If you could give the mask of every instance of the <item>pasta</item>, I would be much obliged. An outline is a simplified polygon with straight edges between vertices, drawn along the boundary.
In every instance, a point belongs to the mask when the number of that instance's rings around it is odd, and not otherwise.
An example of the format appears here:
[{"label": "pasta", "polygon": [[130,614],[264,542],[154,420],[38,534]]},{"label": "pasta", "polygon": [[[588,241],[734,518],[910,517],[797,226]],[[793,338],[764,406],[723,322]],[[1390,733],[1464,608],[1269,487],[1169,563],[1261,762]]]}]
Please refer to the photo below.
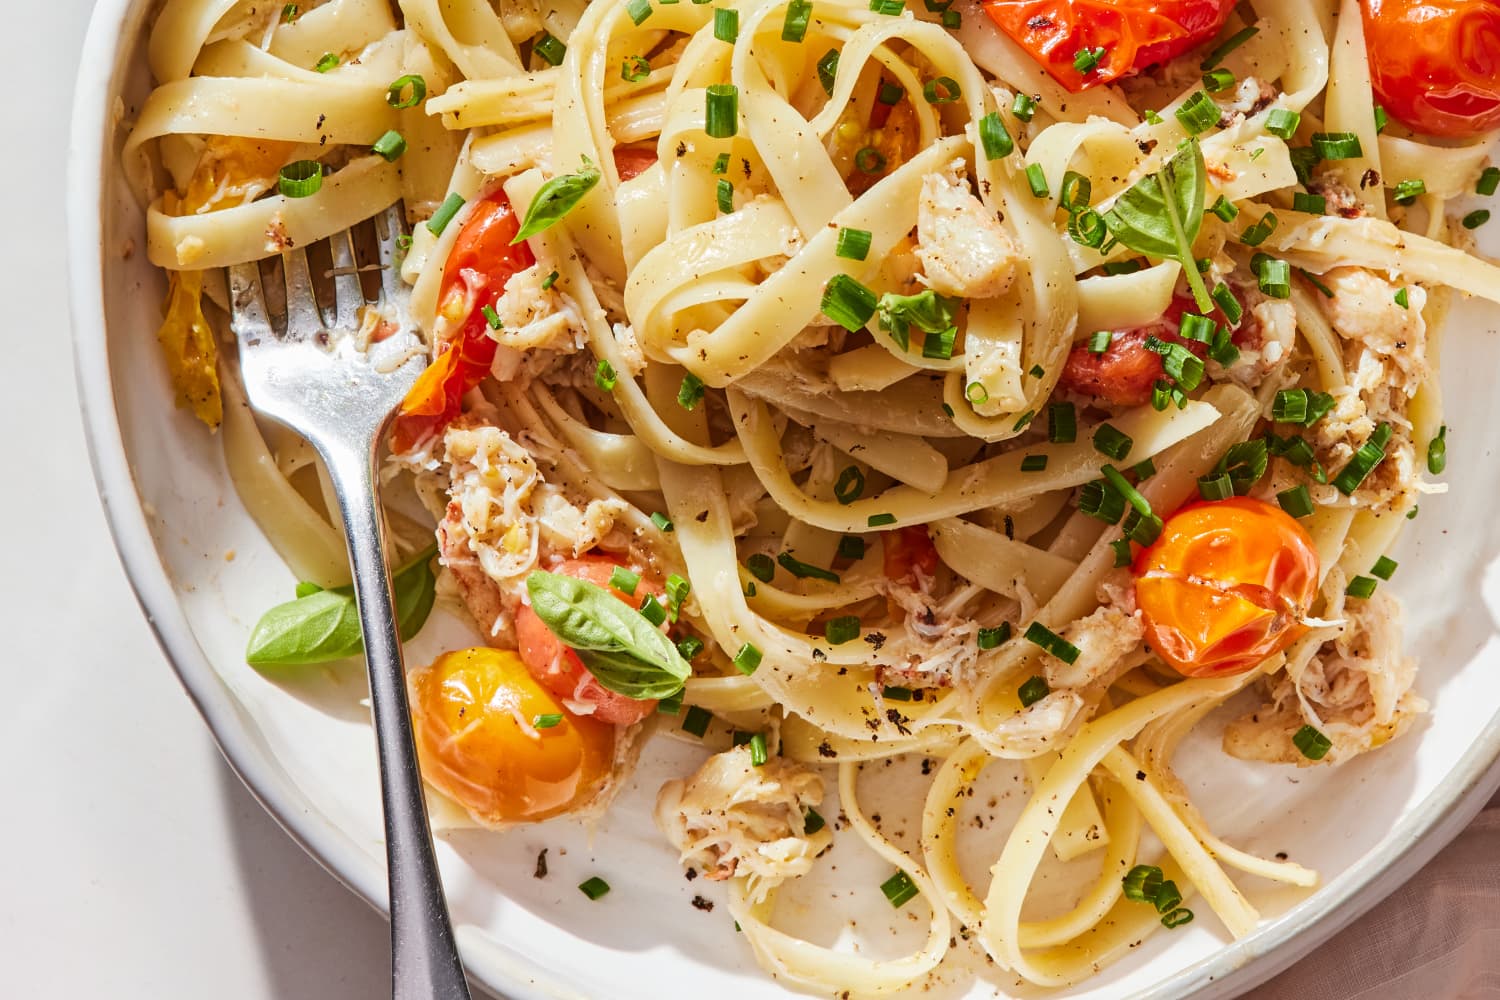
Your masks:
[{"label": "pasta", "polygon": [[[222,436],[235,489],[299,579],[331,589],[348,581],[321,471],[300,441],[257,425],[216,336],[225,306],[220,269],[319,244],[401,200],[413,229],[397,270],[434,363],[397,415],[383,476],[400,556],[423,574],[435,531],[440,593],[474,619],[477,651],[412,671],[415,725],[432,787],[488,827],[603,810],[652,729],[719,751],[662,791],[657,822],[693,871],[728,883],[729,906],[759,964],[800,989],[851,996],[903,994],[943,964],[957,926],[968,928],[998,968],[1044,987],[1080,982],[1146,934],[1210,909],[1234,938],[1259,921],[1234,872],[1312,889],[1317,872],[1235,847],[1211,828],[1172,769],[1176,746],[1226,701],[1250,709],[1223,732],[1226,753],[1278,765],[1331,766],[1397,738],[1424,709],[1383,582],[1397,567],[1385,555],[1444,465],[1437,342],[1449,294],[1500,300],[1500,268],[1469,251],[1446,213],[1456,200],[1494,188],[1490,133],[1445,142],[1378,118],[1368,25],[1355,0],[1249,0],[1159,66],[1086,45],[1057,67],[1006,23],[1005,4],[845,0],[327,1],[276,6],[236,0],[166,0],[148,45],[156,88],[132,119],[123,166],[147,210],[147,253],[173,282],[159,337],[180,398]],[[824,780],[837,780],[841,837],[857,839],[896,873],[882,889],[928,928],[912,953],[887,960],[800,939],[775,926],[777,886],[812,869],[825,845]],[[959,869],[963,826],[949,804],[998,759],[1023,760],[1031,797],[977,884]],[[915,850],[904,849],[859,802],[862,764],[913,752],[942,759],[931,773]],[[1036,871],[1048,851],[1101,864],[1066,912],[1022,919]],[[546,769],[550,798],[508,798],[483,789],[486,752]],[[443,731],[444,712],[468,697],[479,714]]]}]

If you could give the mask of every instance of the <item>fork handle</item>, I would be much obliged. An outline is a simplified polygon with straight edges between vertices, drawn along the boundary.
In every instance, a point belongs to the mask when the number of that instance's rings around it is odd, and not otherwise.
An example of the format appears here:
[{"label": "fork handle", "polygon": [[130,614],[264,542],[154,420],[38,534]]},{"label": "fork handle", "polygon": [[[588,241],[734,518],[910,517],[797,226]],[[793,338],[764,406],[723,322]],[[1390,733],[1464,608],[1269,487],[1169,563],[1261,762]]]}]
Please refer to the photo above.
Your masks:
[{"label": "fork handle", "polygon": [[353,572],[353,582],[363,634],[380,770],[387,851],[392,942],[393,1000],[471,1000],[458,954],[431,839],[422,784],[412,736],[401,646],[397,630],[390,572],[384,554],[385,529],[378,505],[374,447],[363,453],[353,449],[323,455],[341,511]]}]

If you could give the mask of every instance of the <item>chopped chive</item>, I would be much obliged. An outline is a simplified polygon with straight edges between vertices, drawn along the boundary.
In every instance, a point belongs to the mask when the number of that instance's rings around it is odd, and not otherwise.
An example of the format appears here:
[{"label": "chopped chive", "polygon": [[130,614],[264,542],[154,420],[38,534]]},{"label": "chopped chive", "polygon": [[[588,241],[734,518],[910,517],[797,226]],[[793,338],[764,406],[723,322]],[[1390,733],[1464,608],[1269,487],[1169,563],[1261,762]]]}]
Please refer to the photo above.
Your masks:
[{"label": "chopped chive", "polygon": [[1213,205],[1208,210],[1225,222],[1233,221],[1239,213],[1238,207],[1224,195],[1220,195]]},{"label": "chopped chive", "polygon": [[1307,389],[1299,389],[1278,390],[1273,400],[1272,417],[1275,422],[1285,423],[1306,424],[1309,401]]},{"label": "chopped chive", "polygon": [[1323,159],[1331,161],[1358,158],[1364,155],[1358,135],[1351,132],[1314,132],[1311,138],[1312,149]]},{"label": "chopped chive", "polygon": [[1482,196],[1493,196],[1500,188],[1500,167],[1488,166],[1481,174],[1476,184],[1475,193]]},{"label": "chopped chive", "polygon": [[[423,77],[416,74],[409,74],[401,77],[391,83],[387,91],[387,102],[391,107],[401,110],[415,107],[426,98],[426,85]],[[407,88],[411,88],[409,95],[405,96]]]},{"label": "chopped chive", "polygon": [[962,15],[958,10],[949,9],[941,12],[940,21],[943,27],[947,29],[954,30],[958,29],[962,23]]},{"label": "chopped chive", "polygon": [[641,579],[639,574],[617,565],[612,571],[609,580],[609,587],[621,591],[629,595],[634,596]]},{"label": "chopped chive", "polygon": [[677,642],[676,648],[684,660],[691,661],[705,649],[705,644],[702,639],[689,634]]},{"label": "chopped chive", "polygon": [[866,484],[866,479],[863,473],[857,466],[851,465],[842,470],[834,486],[835,497],[841,505],[847,505],[852,503],[862,495]]},{"label": "chopped chive", "polygon": [[1029,678],[1018,687],[1017,692],[1018,699],[1023,707],[1028,707],[1045,698],[1052,692],[1045,677],[1037,675]]},{"label": "chopped chive", "polygon": [[1039,162],[1028,166],[1025,172],[1026,178],[1031,192],[1035,197],[1044,198],[1049,196],[1050,190],[1043,168]]},{"label": "chopped chive", "polygon": [[870,175],[883,173],[887,164],[887,159],[881,152],[873,147],[866,146],[857,151],[854,158],[854,165],[860,172]]},{"label": "chopped chive", "polygon": [[1049,456],[1045,454],[1037,454],[1024,457],[1020,466],[1020,471],[1024,473],[1028,473],[1045,471],[1049,460]]},{"label": "chopped chive", "polygon": [[1114,334],[1110,331],[1098,331],[1091,335],[1088,345],[1088,352],[1095,354],[1102,354],[1107,352],[1112,342]]},{"label": "chopped chive", "polygon": [[974,382],[967,385],[965,391],[966,398],[974,405],[981,405],[987,402],[989,398],[989,392],[981,382]]},{"label": "chopped chive", "polygon": [[913,701],[913,693],[911,689],[903,686],[885,686],[882,690],[882,698],[888,700],[908,702]]},{"label": "chopped chive", "polygon": [[1092,50],[1087,48],[1081,49],[1076,52],[1073,59],[1073,66],[1076,71],[1082,74],[1088,74],[1098,67],[1106,55],[1106,48],[1098,47]]},{"label": "chopped chive", "polygon": [[533,45],[533,51],[552,66],[559,66],[564,60],[566,53],[566,44],[548,32],[543,32],[542,38]]},{"label": "chopped chive", "polygon": [[1230,446],[1215,467],[1214,473],[1227,473],[1234,484],[1236,494],[1243,495],[1249,492],[1250,488],[1264,476],[1269,464],[1269,451],[1265,438],[1256,438]]},{"label": "chopped chive", "polygon": [[1488,222],[1491,217],[1491,212],[1486,209],[1480,209],[1469,213],[1461,219],[1461,224],[1467,230],[1474,230],[1482,226]]},{"label": "chopped chive", "polygon": [[1299,267],[1297,271],[1301,277],[1315,288],[1327,298],[1334,298],[1334,292],[1316,276],[1304,269]]},{"label": "chopped chive", "polygon": [[654,11],[649,0],[627,0],[626,10],[633,23],[638,26],[650,17]]},{"label": "chopped chive", "polygon": [[1199,135],[1218,123],[1222,112],[1206,91],[1195,91],[1175,112],[1175,117],[1190,135]]},{"label": "chopped chive", "polygon": [[787,42],[802,43],[809,25],[812,8],[812,3],[807,0],[791,0],[785,16],[781,33],[781,39]]},{"label": "chopped chive", "polygon": [[762,661],[763,655],[759,649],[752,644],[746,642],[734,657],[732,661],[734,667],[741,673],[748,676],[754,674]]},{"label": "chopped chive", "polygon": [[940,76],[924,84],[923,95],[927,103],[935,105],[953,103],[961,97],[961,88],[957,81],[948,76]]},{"label": "chopped chive", "polygon": [[638,609],[643,617],[654,626],[661,626],[667,620],[667,610],[652,594],[648,594],[643,597]]},{"label": "chopped chive", "polygon": [[1230,70],[1219,68],[1206,73],[1202,77],[1202,82],[1206,90],[1211,94],[1218,94],[1230,89],[1236,84],[1236,78]]},{"label": "chopped chive", "polygon": [[393,162],[401,157],[407,151],[407,142],[401,134],[394,130],[389,130],[378,139],[371,147],[372,152],[380,156],[388,162]]},{"label": "chopped chive", "polygon": [[754,733],[748,742],[751,764],[757,767],[764,766],[768,761],[769,757],[765,735],[761,733]]},{"label": "chopped chive", "polygon": [[706,710],[698,706],[690,706],[684,715],[681,725],[681,729],[701,739],[705,734],[713,716]]},{"label": "chopped chive", "polygon": [[[1367,477],[1385,458],[1385,447],[1393,434],[1390,425],[1382,423],[1375,431],[1360,447],[1334,480],[1333,485],[1347,496],[1353,494]],[[1431,465],[1431,456],[1429,452],[1429,468]]]},{"label": "chopped chive", "polygon": [[646,57],[639,55],[628,55],[622,60],[621,77],[628,82],[639,82],[649,77],[651,70],[649,61]]},{"label": "chopped chive", "polygon": [[891,525],[896,523],[897,519],[895,515],[890,513],[871,514],[867,519],[867,527],[881,527]]},{"label": "chopped chive", "polygon": [[893,907],[899,908],[918,894],[918,890],[908,874],[902,870],[898,870],[895,874],[880,885],[880,889]]},{"label": "chopped chive", "polygon": [[1025,122],[1029,122],[1033,119],[1037,105],[1037,99],[1030,95],[1017,93],[1011,107],[1012,114],[1018,119]]},{"label": "chopped chive", "polygon": [[1291,140],[1300,125],[1301,116],[1298,112],[1282,108],[1274,108],[1269,111],[1265,120],[1266,131],[1285,140]]},{"label": "chopped chive", "polygon": [[465,198],[454,192],[449,194],[433,215],[426,223],[429,230],[435,236],[441,236],[447,226],[465,203]]},{"label": "chopped chive", "polygon": [[1313,182],[1312,172],[1321,161],[1321,156],[1312,146],[1298,147],[1289,149],[1289,155],[1298,181],[1305,186]]},{"label": "chopped chive", "polygon": [[1386,556],[1381,556],[1376,562],[1370,571],[1372,575],[1382,580],[1387,581],[1391,580],[1399,564],[1395,561]]},{"label": "chopped chive", "polygon": [[861,632],[861,622],[857,616],[841,616],[831,619],[825,623],[825,638],[831,645],[840,645],[858,638]]},{"label": "chopped chive", "polygon": [[925,333],[922,348],[922,357],[932,359],[947,360],[951,358],[955,344],[957,331],[956,326],[950,326],[938,331]]},{"label": "chopped chive", "polygon": [[1014,141],[998,112],[988,112],[979,122],[978,131],[986,159],[992,161],[1009,155],[1014,149]]},{"label": "chopped chive", "polygon": [[1317,761],[1323,759],[1332,747],[1332,743],[1322,732],[1310,725],[1304,725],[1293,735],[1293,743],[1306,759]]},{"label": "chopped chive", "polygon": [[1266,240],[1276,229],[1278,220],[1274,213],[1267,211],[1260,220],[1242,232],[1240,239],[1243,244],[1250,246],[1258,246]]},{"label": "chopped chive", "polygon": [[1159,538],[1164,526],[1162,519],[1154,514],[1142,514],[1139,510],[1131,509],[1127,515],[1121,527],[1123,532],[1127,538],[1143,546],[1149,546]]},{"label": "chopped chive", "polygon": [[284,5],[281,16],[281,22],[287,24],[295,23],[299,15],[299,6],[295,3],[288,3]]},{"label": "chopped chive", "polygon": [[[656,709],[659,714],[670,715],[676,715],[681,712],[685,694],[685,689],[681,688],[675,693],[665,698],[658,700]],[[681,649],[683,644],[679,643],[677,648]]]},{"label": "chopped chive", "polygon": [[1278,503],[1282,510],[1293,517],[1298,518],[1310,516],[1314,511],[1314,506],[1306,485],[1299,485],[1290,489],[1278,493],[1276,497]]},{"label": "chopped chive", "polygon": [[1065,212],[1074,213],[1088,207],[1092,192],[1091,181],[1083,175],[1073,170],[1066,170],[1059,192],[1059,205]]},{"label": "chopped chive", "polygon": [[1404,205],[1410,205],[1419,197],[1426,194],[1427,190],[1424,179],[1407,179],[1397,183],[1393,192],[1394,200],[1398,203]]},{"label": "chopped chive", "polygon": [[1079,510],[1086,515],[1110,524],[1118,523],[1124,513],[1126,504],[1124,497],[1107,482],[1103,480],[1097,480],[1084,484],[1079,494]]},{"label": "chopped chive", "polygon": [[717,176],[721,176],[727,173],[730,161],[730,154],[726,153],[721,153],[716,158],[711,167],[711,173]]},{"label": "chopped chive", "polygon": [[837,550],[837,555],[841,558],[857,561],[864,558],[866,551],[866,543],[862,537],[855,535],[843,535],[840,540]]},{"label": "chopped chive", "polygon": [[278,191],[283,197],[294,198],[308,197],[320,191],[323,181],[323,168],[321,162],[314,160],[300,160],[284,165],[278,172]]},{"label": "chopped chive", "polygon": [[1407,287],[1402,287],[1393,295],[1393,300],[1401,309],[1409,309],[1409,295]]},{"label": "chopped chive", "polygon": [[768,583],[774,578],[776,562],[769,556],[762,553],[757,553],[752,555],[745,560],[745,566],[752,576],[764,583]]},{"label": "chopped chive", "polygon": [[838,232],[835,252],[836,256],[843,258],[864,261],[867,257],[872,243],[872,233],[868,230],[846,227],[841,227]]},{"label": "chopped chive", "polygon": [[1011,635],[1011,623],[1005,622],[999,626],[992,628],[979,628],[977,635],[977,647],[982,650],[994,649],[1008,641]]},{"label": "chopped chive", "polygon": [[1373,108],[1373,117],[1377,134],[1383,133],[1389,122],[1389,116],[1381,104],[1375,104]]},{"label": "chopped chive", "polygon": [[596,901],[605,895],[610,891],[610,886],[603,879],[596,876],[592,876],[579,885],[578,889],[591,900]]},{"label": "chopped chive", "polygon": [[1161,125],[1164,121],[1156,110],[1147,108],[1142,115],[1146,123],[1153,126]]},{"label": "chopped chive", "polygon": [[1182,894],[1173,880],[1164,880],[1159,887],[1153,901],[1159,913],[1165,914],[1176,909],[1182,901]]},{"label": "chopped chive", "polygon": [[552,270],[543,280],[540,286],[542,290],[549,290],[553,287],[560,276],[556,270]]},{"label": "chopped chive", "polygon": [[1035,620],[1027,628],[1024,638],[1058,659],[1070,665],[1076,662],[1080,654],[1079,649]]},{"label": "chopped chive", "polygon": [[798,579],[810,578],[835,583],[840,582],[840,577],[831,571],[801,561],[792,556],[788,551],[778,554],[777,563]]},{"label": "chopped chive", "polygon": [[1179,336],[1184,339],[1203,343],[1207,343],[1211,341],[1216,325],[1213,320],[1205,316],[1193,313],[1183,313],[1179,321]]},{"label": "chopped chive", "polygon": [[1321,215],[1326,213],[1327,204],[1325,196],[1299,191],[1293,193],[1293,210],[1310,214]]},{"label": "chopped chive", "polygon": [[532,726],[537,729],[544,729],[553,728],[561,724],[563,717],[560,713],[547,713],[536,715],[532,721]]},{"label": "chopped chive", "polygon": [[691,591],[691,585],[686,579],[677,574],[670,574],[666,580],[665,587],[669,603],[669,616],[674,622],[679,618],[682,605]]},{"label": "chopped chive", "polygon": [[608,393],[613,392],[617,384],[617,376],[609,360],[600,360],[597,366],[594,381],[596,386],[602,391]]},{"label": "chopped chive", "polygon": [[1097,249],[1102,248],[1108,236],[1107,226],[1102,215],[1094,209],[1086,207],[1069,215],[1068,232],[1070,238],[1081,245]]},{"label": "chopped chive", "polygon": [[1256,271],[1260,290],[1269,297],[1279,299],[1286,299],[1290,297],[1291,287],[1291,268],[1287,261],[1264,257],[1261,265]]},{"label": "chopped chive", "polygon": [[1048,418],[1048,438],[1051,443],[1061,444],[1072,443],[1076,440],[1076,406],[1070,402],[1050,403],[1047,410]]},{"label": "chopped chive", "polygon": [[1123,894],[1126,899],[1136,902],[1154,902],[1164,879],[1164,874],[1158,866],[1136,865],[1130,869],[1122,879]]},{"label": "chopped chive", "polygon": [[732,45],[736,42],[738,34],[739,18],[739,10],[732,8],[715,8],[714,13],[714,38]]},{"label": "chopped chive", "polygon": [[1257,34],[1259,29],[1253,25],[1240,30],[1210,51],[1200,65],[1200,69],[1207,71],[1213,69],[1220,64],[1227,55],[1242,45]]},{"label": "chopped chive", "polygon": [[835,274],[826,285],[821,304],[822,313],[851,332],[856,332],[863,328],[875,314],[878,299],[872,291],[855,279],[845,274]]},{"label": "chopped chive", "polygon": [[738,120],[738,88],[732,84],[709,84],[706,91],[705,133],[712,138],[730,138],[737,134]]},{"label": "chopped chive", "polygon": [[333,52],[323,53],[314,66],[315,71],[319,73],[326,73],[339,66],[341,61],[339,56]]},{"label": "chopped chive", "polygon": [[1224,282],[1219,282],[1210,294],[1214,302],[1219,306],[1230,326],[1238,326],[1243,316],[1243,308],[1231,289]]},{"label": "chopped chive", "polygon": [[494,330],[500,330],[502,327],[502,321],[493,306],[486,304],[481,307],[481,313],[485,319],[488,326]]},{"label": "chopped chive", "polygon": [[1230,477],[1226,473],[1203,475],[1197,481],[1200,496],[1207,501],[1220,501],[1229,499],[1235,495],[1233,483]]},{"label": "chopped chive", "polygon": [[804,820],[804,835],[814,834],[823,829],[826,825],[826,820],[814,809],[810,807],[805,809],[803,816]]},{"label": "chopped chive", "polygon": [[717,208],[721,214],[729,214],[733,212],[734,206],[733,200],[734,190],[732,183],[724,178],[719,178],[716,187]]},{"label": "chopped chive", "polygon": [[816,67],[821,85],[827,94],[831,96],[834,89],[839,59],[839,53],[837,49],[830,48],[819,60]]},{"label": "chopped chive", "polygon": [[1170,930],[1192,921],[1194,917],[1193,911],[1184,907],[1179,907],[1160,917],[1161,924]]}]

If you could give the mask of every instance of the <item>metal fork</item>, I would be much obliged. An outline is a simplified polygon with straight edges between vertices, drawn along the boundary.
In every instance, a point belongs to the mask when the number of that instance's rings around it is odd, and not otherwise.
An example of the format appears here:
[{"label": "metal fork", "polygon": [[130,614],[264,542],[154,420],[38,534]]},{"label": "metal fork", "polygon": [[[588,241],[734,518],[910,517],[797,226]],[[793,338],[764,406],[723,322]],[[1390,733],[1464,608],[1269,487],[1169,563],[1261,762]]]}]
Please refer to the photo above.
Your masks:
[{"label": "metal fork", "polygon": [[[285,293],[284,317],[271,315],[258,263],[235,265],[227,273],[232,329],[238,341],[241,372],[247,398],[254,408],[304,436],[323,458],[340,506],[363,633],[380,770],[387,851],[392,942],[393,997],[397,1000],[470,1000],[433,851],[411,729],[401,647],[397,631],[375,468],[377,442],[391,415],[426,364],[407,312],[408,293],[397,268],[405,212],[399,202],[374,218],[378,260],[363,263],[380,268],[381,292],[374,302],[367,301],[360,282],[355,237],[349,230],[330,238],[334,306],[326,312],[319,307],[305,249],[296,248],[281,256]],[[394,321],[400,331],[363,350],[356,340],[364,308],[375,308]]]}]

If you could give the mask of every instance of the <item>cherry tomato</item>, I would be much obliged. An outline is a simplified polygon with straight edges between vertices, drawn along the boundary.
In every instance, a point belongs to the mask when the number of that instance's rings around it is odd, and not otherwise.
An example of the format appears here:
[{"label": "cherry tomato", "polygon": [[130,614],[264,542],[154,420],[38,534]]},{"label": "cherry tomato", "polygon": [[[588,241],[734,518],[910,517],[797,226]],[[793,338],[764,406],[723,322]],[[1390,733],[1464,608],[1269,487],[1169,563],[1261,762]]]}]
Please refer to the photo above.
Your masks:
[{"label": "cherry tomato", "polygon": [[1372,83],[1378,101],[1391,116],[1421,133],[1454,138],[1476,137],[1500,126],[1500,0],[1369,0],[1361,4]]},{"label": "cherry tomato", "polygon": [[1136,598],[1145,623],[1147,645],[1183,676],[1219,676],[1243,672],[1285,648],[1305,630],[1301,623],[1319,588],[1319,558],[1310,536],[1297,521],[1275,506],[1251,498],[1238,497],[1219,502],[1190,504],[1167,520],[1159,540],[1139,555],[1134,566]]},{"label": "cherry tomato", "polygon": [[393,430],[392,448],[403,453],[442,429],[461,413],[462,396],[474,388],[489,373],[498,344],[491,336],[481,308],[497,300],[511,276],[535,264],[535,258],[525,243],[513,246],[510,242],[519,230],[519,222],[503,190],[498,190],[475,205],[449,253],[439,294],[440,311],[451,315],[451,310],[468,308],[459,337],[425,369],[402,402]]},{"label": "cherry tomato", "polygon": [[914,525],[883,533],[884,546],[883,567],[887,579],[913,581],[917,570],[929,578],[936,573],[940,563],[939,555],[925,525]]},{"label": "cherry tomato", "polygon": [[[1169,60],[1215,37],[1234,6],[1234,0],[982,0],[982,6],[992,21],[1026,51],[1059,83],[1074,92],[1137,74],[1149,66]],[[1084,72],[1074,65],[1081,52],[1096,53],[1103,48],[1096,65]]]},{"label": "cherry tomato", "polygon": [[[559,698],[536,682],[513,651],[483,647],[447,652],[430,665],[413,672],[409,681],[414,730],[420,763],[426,780],[482,819],[494,823],[540,820],[575,809],[591,801],[611,775],[616,731],[606,723],[570,713]],[[561,721],[549,728],[537,728],[538,716],[561,715]]]},{"label": "cherry tomato", "polygon": [[630,180],[638,176],[657,162],[657,155],[654,149],[634,147],[617,147],[612,154],[621,183]]},{"label": "cherry tomato", "polygon": [[[1107,351],[1097,354],[1090,351],[1086,342],[1078,345],[1070,352],[1059,379],[1058,388],[1072,393],[1093,397],[1113,406],[1138,406],[1150,401],[1155,383],[1165,378],[1162,356],[1145,347],[1147,339],[1153,337],[1166,342],[1183,344],[1200,357],[1206,352],[1206,344],[1181,338],[1178,334],[1183,313],[1197,310],[1190,299],[1174,298],[1166,313],[1157,320],[1144,326],[1115,331]],[[1218,312],[1211,317],[1223,322]]]},{"label": "cherry tomato", "polygon": [[[564,646],[528,604],[517,609],[515,627],[520,655],[531,675],[553,693],[571,701],[595,705],[593,718],[606,723],[629,725],[641,721],[655,709],[656,701],[633,699],[605,689],[586,668],[576,652]],[[610,576],[622,563],[606,556],[590,555],[578,559],[565,561],[554,572],[584,580],[609,590],[612,595],[636,608],[647,593],[662,599],[664,590],[644,574],[633,596],[609,587]]]}]

